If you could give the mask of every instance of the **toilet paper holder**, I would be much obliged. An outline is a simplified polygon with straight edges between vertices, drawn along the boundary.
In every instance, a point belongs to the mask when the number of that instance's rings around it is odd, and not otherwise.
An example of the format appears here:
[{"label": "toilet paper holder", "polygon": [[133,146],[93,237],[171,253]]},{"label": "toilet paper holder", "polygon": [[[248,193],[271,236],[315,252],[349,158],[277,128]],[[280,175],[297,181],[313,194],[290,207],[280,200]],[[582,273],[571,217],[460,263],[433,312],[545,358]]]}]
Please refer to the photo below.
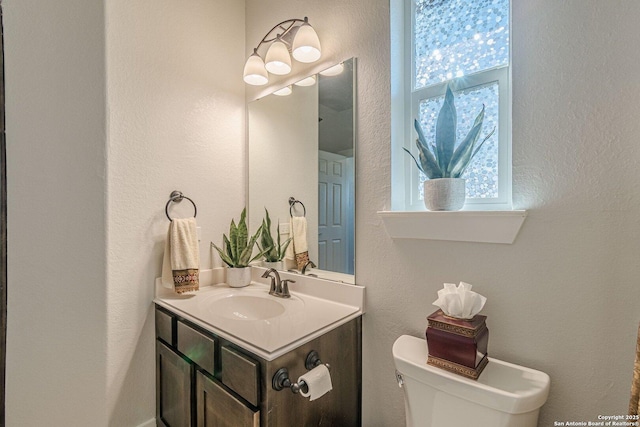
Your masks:
[{"label": "toilet paper holder", "polygon": [[[272,388],[277,391],[283,390],[285,388],[289,388],[294,394],[302,391],[307,393],[308,389],[307,385],[304,381],[296,382],[292,382],[290,378],[289,379],[288,369],[283,367],[277,370],[272,379]],[[317,351],[312,350],[307,356],[305,360],[305,368],[309,371],[322,364],[322,362]],[[324,365],[329,369],[331,369],[329,363]]]}]

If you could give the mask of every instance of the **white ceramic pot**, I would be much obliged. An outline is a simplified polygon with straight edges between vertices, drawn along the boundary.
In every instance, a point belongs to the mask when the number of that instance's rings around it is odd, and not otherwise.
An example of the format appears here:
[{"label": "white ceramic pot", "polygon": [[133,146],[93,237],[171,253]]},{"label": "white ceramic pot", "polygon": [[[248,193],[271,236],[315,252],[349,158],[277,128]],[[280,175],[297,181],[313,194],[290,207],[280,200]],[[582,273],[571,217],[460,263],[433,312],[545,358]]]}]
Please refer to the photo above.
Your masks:
[{"label": "white ceramic pot", "polygon": [[465,179],[461,178],[440,178],[438,179],[429,179],[424,182],[424,201],[427,209],[433,211],[455,211],[460,210],[464,206],[466,194],[465,193]]},{"label": "white ceramic pot", "polygon": [[284,269],[284,262],[282,261],[271,262],[263,261],[263,266],[266,268],[272,268],[276,270],[283,271]]},{"label": "white ceramic pot", "polygon": [[244,287],[249,285],[251,281],[251,267],[237,268],[229,268],[229,266],[226,270],[226,282],[230,287],[237,288]]}]

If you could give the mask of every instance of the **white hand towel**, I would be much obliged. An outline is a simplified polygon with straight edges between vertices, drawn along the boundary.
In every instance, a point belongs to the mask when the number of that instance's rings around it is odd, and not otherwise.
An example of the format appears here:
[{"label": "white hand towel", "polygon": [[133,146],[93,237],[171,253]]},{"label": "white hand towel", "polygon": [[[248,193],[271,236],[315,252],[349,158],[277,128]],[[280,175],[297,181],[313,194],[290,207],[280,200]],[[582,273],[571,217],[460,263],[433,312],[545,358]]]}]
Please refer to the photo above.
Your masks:
[{"label": "white hand towel", "polygon": [[199,288],[199,251],[195,218],[187,218],[185,219],[173,219],[170,223],[165,244],[165,250],[163,262],[162,281],[165,287],[172,288],[179,294],[191,291],[197,291]]},{"label": "white hand towel", "polygon": [[294,242],[293,235],[294,237],[293,230],[293,219],[294,218],[290,217],[289,226],[289,237],[291,241],[287,248],[285,252],[285,260],[289,260],[294,261],[295,259]]},{"label": "white hand towel", "polygon": [[298,269],[302,269],[309,260],[307,234],[307,221],[305,217],[301,216],[302,217],[291,217],[290,224],[290,235],[293,239],[292,244],[295,257],[296,264]]}]

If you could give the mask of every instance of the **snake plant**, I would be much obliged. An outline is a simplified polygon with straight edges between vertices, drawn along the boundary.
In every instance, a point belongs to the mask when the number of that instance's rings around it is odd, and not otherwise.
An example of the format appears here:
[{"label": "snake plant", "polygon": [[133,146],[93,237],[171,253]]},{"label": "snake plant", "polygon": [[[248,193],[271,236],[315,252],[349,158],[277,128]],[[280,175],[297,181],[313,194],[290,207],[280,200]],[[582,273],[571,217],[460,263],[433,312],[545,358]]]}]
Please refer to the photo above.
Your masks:
[{"label": "snake plant", "polygon": [[472,128],[456,148],[456,134],[457,118],[453,93],[449,85],[447,85],[444,103],[439,113],[436,126],[435,144],[428,144],[418,120],[413,121],[418,136],[416,143],[419,154],[419,160],[407,149],[403,148],[413,159],[418,167],[429,179],[446,178],[460,178],[474,157],[481,148],[486,140],[493,135],[495,128],[476,146],[477,141],[481,132],[485,111],[485,105],[476,118]]},{"label": "snake plant", "polygon": [[223,233],[223,249],[211,242],[211,246],[217,250],[223,262],[232,268],[241,268],[249,266],[249,263],[264,255],[261,251],[257,255],[252,257],[253,250],[257,240],[262,230],[262,226],[258,228],[255,234],[249,238],[248,228],[246,222],[246,208],[244,208],[237,226],[232,218],[228,237]]},{"label": "snake plant", "polygon": [[267,262],[281,262],[285,255],[285,252],[291,241],[291,238],[288,239],[281,243],[279,222],[276,231],[276,239],[275,243],[271,233],[271,221],[268,210],[265,207],[265,217],[263,220],[261,227],[262,230],[260,239],[258,242],[258,247],[264,255],[264,260]]}]

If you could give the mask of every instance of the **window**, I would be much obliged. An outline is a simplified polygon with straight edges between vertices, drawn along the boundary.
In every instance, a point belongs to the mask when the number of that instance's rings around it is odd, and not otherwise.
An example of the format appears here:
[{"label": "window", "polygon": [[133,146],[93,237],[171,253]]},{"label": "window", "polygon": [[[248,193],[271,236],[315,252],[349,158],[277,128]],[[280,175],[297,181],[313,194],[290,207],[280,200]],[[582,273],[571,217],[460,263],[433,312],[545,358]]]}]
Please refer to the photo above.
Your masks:
[{"label": "window", "polygon": [[[435,139],[435,123],[444,98],[445,87],[451,82],[454,91],[458,122],[458,143],[466,135],[484,103],[486,110],[480,141],[495,127],[495,133],[483,146],[465,172],[467,192],[466,210],[511,209],[510,102],[509,76],[510,50],[510,5],[508,0],[405,0],[404,21],[412,25],[405,25],[404,52],[405,99],[403,124],[404,130],[404,146],[416,153],[413,123],[415,117],[421,124],[428,142]],[[408,155],[404,154],[403,161],[394,163],[404,169],[404,205],[407,210],[423,209],[422,183],[427,178],[420,173]]]}]

